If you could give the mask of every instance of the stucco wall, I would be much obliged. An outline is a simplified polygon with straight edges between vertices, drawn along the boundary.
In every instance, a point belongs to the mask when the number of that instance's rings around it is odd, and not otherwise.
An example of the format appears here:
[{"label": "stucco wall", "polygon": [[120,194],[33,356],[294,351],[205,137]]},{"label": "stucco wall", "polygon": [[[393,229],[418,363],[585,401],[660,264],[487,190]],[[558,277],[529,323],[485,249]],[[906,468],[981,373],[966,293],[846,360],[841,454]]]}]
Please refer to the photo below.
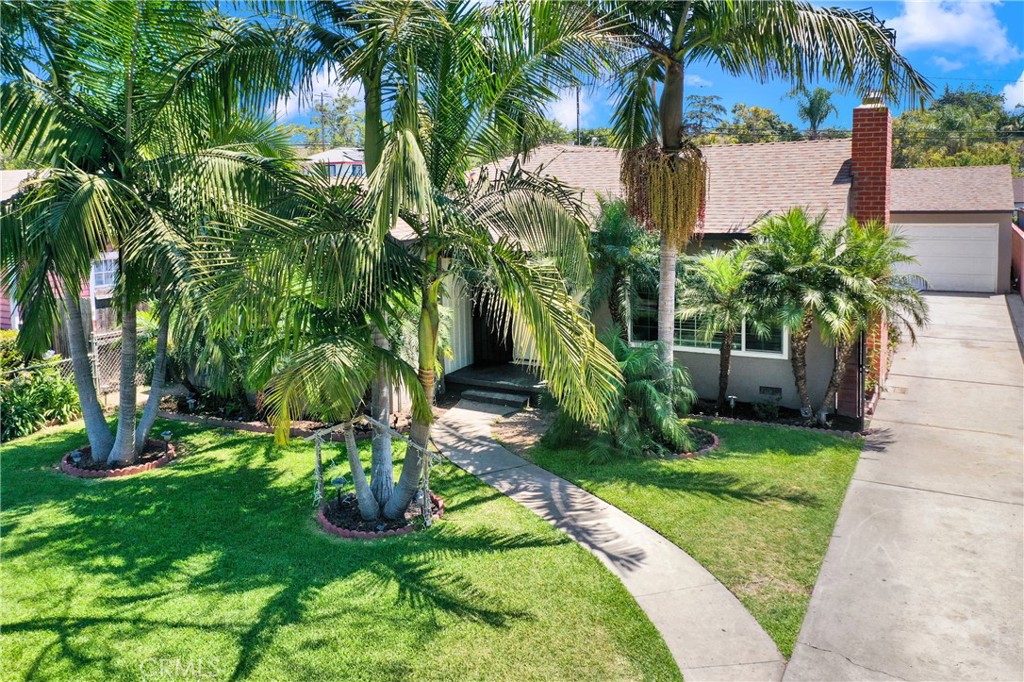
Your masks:
[{"label": "stucco wall", "polygon": [[1004,212],[972,212],[950,213],[938,212],[916,213],[892,212],[889,223],[896,226],[900,224],[990,224],[997,223],[999,227],[998,260],[998,293],[1004,293],[1010,290],[1011,242],[1011,223],[1012,213],[1008,210]]},{"label": "stucco wall", "polygon": [[[729,382],[729,394],[737,396],[740,401],[754,403],[768,400],[771,396],[759,394],[761,385],[782,388],[781,405],[799,410],[800,404],[793,377],[792,366],[789,359],[743,356],[733,354]],[[702,398],[712,400],[718,396],[719,355],[715,353],[701,353],[676,350],[676,361],[688,368],[695,389]],[[834,363],[834,349],[823,344],[816,328],[808,347],[808,387],[812,404],[816,407],[824,395]]]}]

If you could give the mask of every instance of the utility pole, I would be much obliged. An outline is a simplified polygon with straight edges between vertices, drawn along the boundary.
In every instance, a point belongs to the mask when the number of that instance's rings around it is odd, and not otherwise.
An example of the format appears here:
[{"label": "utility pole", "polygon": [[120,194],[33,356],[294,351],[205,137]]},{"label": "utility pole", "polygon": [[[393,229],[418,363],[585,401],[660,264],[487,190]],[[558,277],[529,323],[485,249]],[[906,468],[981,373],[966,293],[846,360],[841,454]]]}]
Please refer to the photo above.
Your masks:
[{"label": "utility pole", "polygon": [[578,85],[576,88],[576,144],[577,146],[581,145],[580,130],[580,88]]},{"label": "utility pole", "polygon": [[320,97],[320,111],[321,135],[322,151],[326,151],[326,135],[325,131],[326,119],[326,111],[324,107],[324,92],[321,92]]}]

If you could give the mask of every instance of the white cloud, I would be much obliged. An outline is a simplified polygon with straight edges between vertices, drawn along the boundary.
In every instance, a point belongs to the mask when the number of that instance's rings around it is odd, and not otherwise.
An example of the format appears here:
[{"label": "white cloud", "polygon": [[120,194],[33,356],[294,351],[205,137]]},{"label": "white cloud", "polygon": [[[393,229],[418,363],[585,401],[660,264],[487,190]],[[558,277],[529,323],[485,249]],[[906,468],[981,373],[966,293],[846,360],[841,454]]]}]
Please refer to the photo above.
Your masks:
[{"label": "white cloud", "polygon": [[946,59],[945,57],[939,56],[933,57],[933,62],[944,72],[951,72],[963,68],[964,64],[962,61]]},{"label": "white cloud", "polygon": [[995,13],[994,6],[1001,4],[993,0],[954,2],[947,0],[924,2],[917,0],[905,0],[902,14],[886,22],[896,30],[898,48],[902,50],[925,48],[962,52],[963,48],[972,49],[985,61],[998,64],[1004,64],[1021,57],[1021,52],[1008,40],[1006,27],[1001,24]]},{"label": "white cloud", "polygon": [[[569,130],[575,130],[577,112],[576,101],[576,89],[570,89],[560,93],[559,99],[548,106],[548,115]],[[579,100],[579,115],[581,128],[588,127],[587,117],[593,111],[590,94],[581,90]]]},{"label": "white cloud", "polygon": [[1024,106],[1024,70],[1016,82],[1006,85],[1001,91],[1004,98],[1004,105],[1007,110],[1011,111],[1018,106]]},{"label": "white cloud", "polygon": [[351,81],[339,83],[334,80],[325,67],[319,71],[313,78],[308,92],[303,93],[301,97],[294,93],[289,96],[281,98],[273,105],[271,113],[279,120],[287,119],[297,114],[309,112],[319,100],[322,92],[326,101],[336,96],[345,95],[356,98],[361,104],[363,97],[363,91],[362,84],[358,81]]},{"label": "white cloud", "polygon": [[712,85],[712,82],[698,75],[686,75],[684,78],[684,84],[688,86],[697,87],[707,87]]}]

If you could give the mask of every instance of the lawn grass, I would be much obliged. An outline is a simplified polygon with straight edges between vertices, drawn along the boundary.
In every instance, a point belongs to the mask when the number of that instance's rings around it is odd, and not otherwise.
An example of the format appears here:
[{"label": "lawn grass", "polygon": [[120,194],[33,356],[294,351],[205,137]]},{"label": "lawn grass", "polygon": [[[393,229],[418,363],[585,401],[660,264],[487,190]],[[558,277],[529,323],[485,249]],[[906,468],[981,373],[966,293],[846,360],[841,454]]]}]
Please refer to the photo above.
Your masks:
[{"label": "lawn grass", "polygon": [[[267,437],[161,421],[154,431],[172,430],[185,456],[169,467],[126,479],[84,480],[70,478],[53,469],[63,453],[85,443],[80,425],[51,430],[2,446],[2,530],[0,671],[4,680],[62,680],[91,681],[197,679],[236,680],[428,680],[681,679],[663,639],[616,578],[586,551],[510,500],[447,463],[436,467],[432,487],[448,501],[445,518],[427,531],[373,542],[341,540],[321,533],[313,518],[312,445],[299,441],[280,449]],[[340,466],[328,475],[348,474],[343,456],[333,451]]]},{"label": "lawn grass", "polygon": [[583,487],[661,533],[691,555],[734,592],[775,641],[784,655],[790,656],[862,444],[861,439],[847,440],[821,433],[762,426],[737,425],[718,422],[699,425],[720,435],[722,448],[706,457],[686,460],[646,460],[624,459],[594,464],[583,450],[534,447],[528,454],[537,464]]}]

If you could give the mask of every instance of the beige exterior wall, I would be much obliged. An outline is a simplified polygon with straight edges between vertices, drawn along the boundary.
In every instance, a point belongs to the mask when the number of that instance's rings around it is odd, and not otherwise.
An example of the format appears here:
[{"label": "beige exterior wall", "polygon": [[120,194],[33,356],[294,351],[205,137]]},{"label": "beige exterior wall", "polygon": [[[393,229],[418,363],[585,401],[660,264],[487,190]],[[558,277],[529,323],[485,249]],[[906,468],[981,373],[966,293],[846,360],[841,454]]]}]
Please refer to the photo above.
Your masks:
[{"label": "beige exterior wall", "polygon": [[998,261],[998,294],[1010,291],[1011,239],[1012,212],[1008,210],[1004,212],[926,212],[922,213],[892,212],[890,219],[891,225],[910,224],[922,225],[931,224],[999,224]]}]

